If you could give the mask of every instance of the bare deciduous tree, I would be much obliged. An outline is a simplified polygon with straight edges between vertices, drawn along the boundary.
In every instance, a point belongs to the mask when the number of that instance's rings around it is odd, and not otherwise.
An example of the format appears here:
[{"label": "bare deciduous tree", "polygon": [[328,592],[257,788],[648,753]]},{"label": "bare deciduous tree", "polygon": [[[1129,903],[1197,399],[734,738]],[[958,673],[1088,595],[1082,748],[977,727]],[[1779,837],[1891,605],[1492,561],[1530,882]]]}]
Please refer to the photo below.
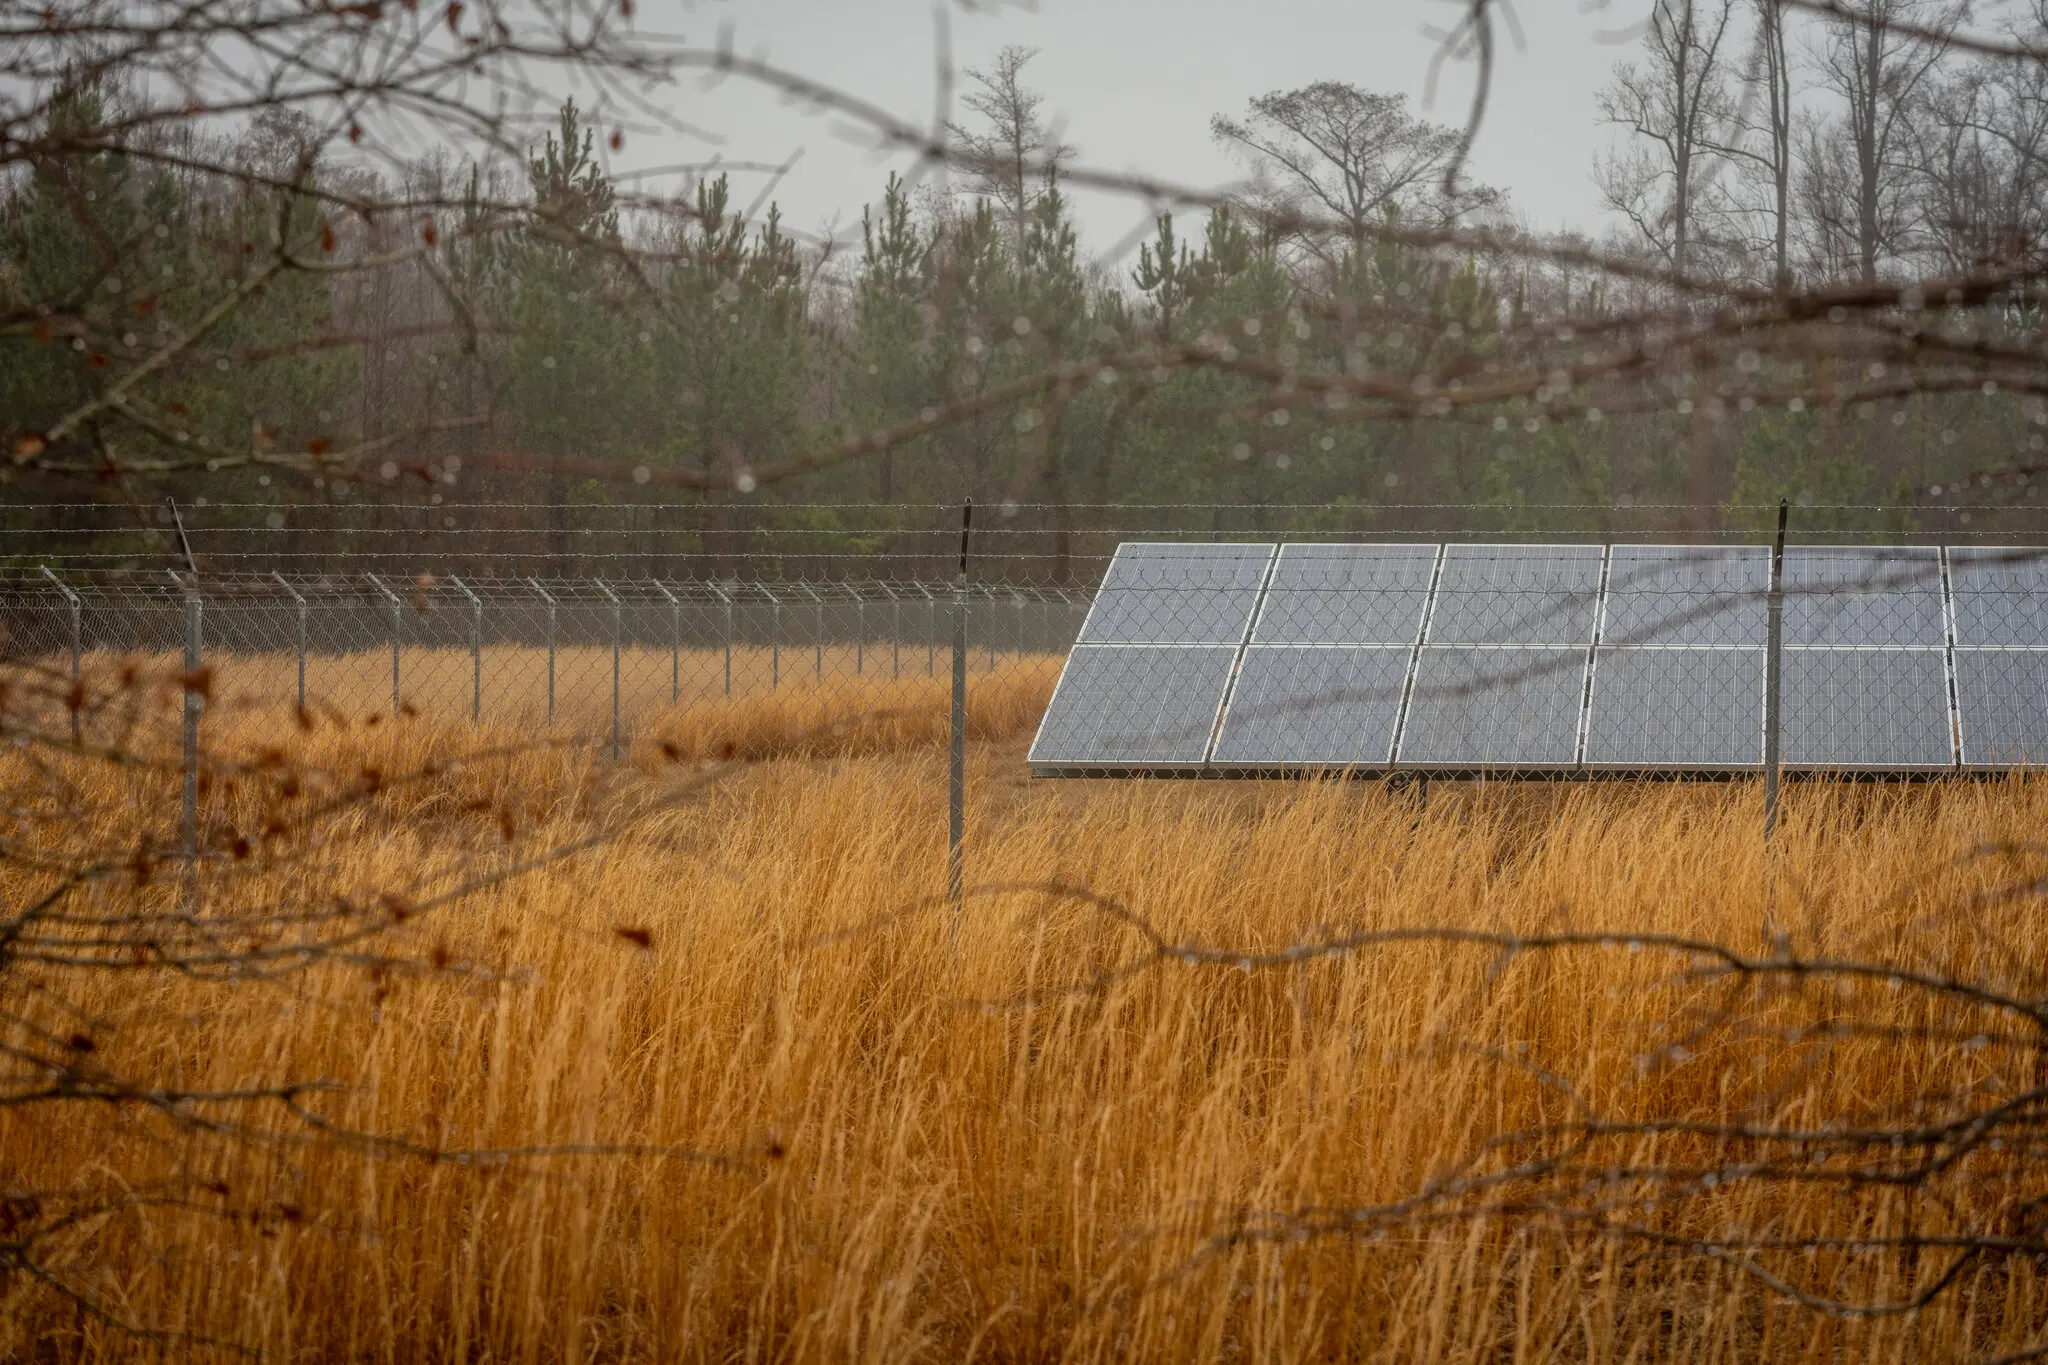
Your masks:
[{"label": "bare deciduous tree", "polygon": [[1811,127],[1803,147],[1803,196],[1811,233],[1809,254],[1815,268],[1826,277],[1853,276],[1867,285],[1876,283],[1883,260],[1903,253],[1915,225],[1911,193],[1917,162],[1915,116],[1948,46],[1919,36],[1920,28],[1948,29],[1960,16],[1953,10],[1934,11],[1920,0],[1859,0],[1839,6],[1853,21],[1830,27],[1812,57],[1822,90],[1840,102],[1840,117]]},{"label": "bare deciduous tree", "polygon": [[1792,284],[1789,249],[1794,206],[1791,193],[1794,152],[1794,94],[1786,38],[1786,0],[1751,0],[1756,25],[1749,65],[1744,73],[1745,97],[1736,104],[1729,135],[1715,149],[1734,164],[1743,180],[1759,188],[1772,287],[1781,295],[1789,292]]},{"label": "bare deciduous tree", "polygon": [[1917,217],[1936,268],[1957,273],[1994,269],[2006,262],[2033,258],[2048,237],[2048,71],[2037,64],[2013,64],[1976,58],[1953,72],[1939,73],[1928,85],[1920,143]]},{"label": "bare deciduous tree", "polygon": [[1595,180],[1607,205],[1622,215],[1678,281],[1688,280],[1700,267],[1695,252],[1710,190],[1707,173],[1733,111],[1727,90],[1724,51],[1734,9],[1733,0],[1658,0],[1644,37],[1644,64],[1621,66],[1599,100],[1604,119],[1627,129],[1638,142],[1629,149],[1601,160]]}]

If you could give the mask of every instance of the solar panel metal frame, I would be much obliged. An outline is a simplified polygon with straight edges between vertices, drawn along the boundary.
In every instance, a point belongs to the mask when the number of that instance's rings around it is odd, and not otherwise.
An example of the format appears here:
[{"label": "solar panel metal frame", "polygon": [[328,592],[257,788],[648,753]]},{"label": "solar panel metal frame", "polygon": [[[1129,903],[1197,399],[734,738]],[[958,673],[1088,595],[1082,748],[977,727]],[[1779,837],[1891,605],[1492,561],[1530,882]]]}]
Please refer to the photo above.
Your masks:
[{"label": "solar panel metal frame", "polygon": [[[1274,543],[1172,543],[1171,548],[1226,548],[1234,551],[1265,552],[1256,590],[1248,603],[1235,640],[1166,642],[1146,641],[1115,642],[1087,641],[1087,633],[1104,596],[1099,591],[1065,662],[1026,756],[1035,776],[1075,776],[1147,774],[1182,775],[1203,770],[1227,701],[1279,547]],[[1230,650],[1230,665],[1217,690],[1199,755],[1192,758],[1134,758],[1127,760],[1105,760],[1069,755],[1041,755],[1040,750],[1069,690],[1069,680],[1076,675],[1075,659],[1085,651],[1166,650]],[[1105,585],[1127,546],[1121,544],[1105,577]],[[1134,542],[1142,549],[1158,548],[1159,542]]]}]

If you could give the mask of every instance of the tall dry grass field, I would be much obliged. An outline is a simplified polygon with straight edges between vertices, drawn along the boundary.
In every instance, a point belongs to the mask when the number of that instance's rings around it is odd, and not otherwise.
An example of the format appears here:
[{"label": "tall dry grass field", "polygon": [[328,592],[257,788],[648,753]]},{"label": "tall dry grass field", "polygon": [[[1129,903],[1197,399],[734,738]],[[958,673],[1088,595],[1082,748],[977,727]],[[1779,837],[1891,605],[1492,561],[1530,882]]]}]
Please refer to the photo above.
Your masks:
[{"label": "tall dry grass field", "polygon": [[[396,925],[388,935],[442,970],[372,971],[338,958],[268,984],[109,972],[68,983],[108,1062],[198,1089],[316,1077],[340,1084],[305,1101],[321,1120],[442,1152],[628,1144],[658,1151],[439,1159],[327,1139],[275,1108],[239,1116],[282,1140],[212,1136],[142,1107],[0,1107],[0,1179],[11,1191],[147,1189],[166,1176],[198,1184],[189,1206],[121,1208],[68,1229],[44,1251],[113,1315],[294,1360],[1012,1361],[1016,1360],[1801,1361],[1953,1359],[2025,1347],[2048,1317],[2048,1285],[2031,1259],[1980,1259],[1923,1311],[1860,1318],[1814,1314],[1720,1259],[1472,1198],[1393,1222],[1338,1213],[1400,1201],[1464,1160],[1485,1171],[1519,1158],[1487,1148],[1493,1134],[1573,1118],[1573,1094],[1610,1116],[1820,1124],[1842,1115],[1905,1114],[1933,1087],[2005,1084],[1998,1051],[1911,1031],[1756,1047],[1684,1031],[1725,992],[1638,940],[1539,954],[1416,941],[1271,966],[1249,956],[1334,932],[1430,925],[1519,932],[1622,927],[1763,949],[1776,931],[1807,953],[1864,954],[1996,974],[2048,955],[2048,935],[2029,906],[1957,914],[1958,900],[2002,874],[1958,855],[1990,839],[2028,840],[2048,816],[2048,785],[1795,786],[1775,853],[1764,846],[1753,785],[1439,789],[1425,806],[1371,784],[1028,783],[1020,752],[1048,686],[1041,677],[978,686],[967,849],[975,894],[957,917],[944,902],[943,680],[918,680],[869,710],[792,689],[736,709],[669,714],[618,769],[579,749],[540,749],[385,790],[307,848],[285,835],[201,893],[376,895],[609,828],[608,844]],[[1846,1238],[1965,1225],[2040,1187],[2014,1161],[1978,1170],[1944,1212],[1897,1190],[1794,1182],[1686,1189],[1622,1214],[1645,1229],[1711,1241],[1722,1224]],[[0,1357],[82,1361],[207,1352],[191,1341],[145,1344],[28,1275],[0,1273]],[[395,772],[525,734],[429,721],[356,722],[298,734],[294,762]],[[1933,1277],[1936,1251],[1795,1256],[1802,1287],[1855,1299],[1901,1294]],[[170,807],[169,780],[81,766],[75,818],[119,847]],[[1112,896],[1168,939],[1225,950],[1116,975],[1148,951],[1144,933],[1050,884]],[[1590,1160],[1699,1164],[1714,1143],[1677,1131]],[[78,1027],[15,971],[10,1029]],[[222,748],[271,723],[224,708],[209,724]],[[254,823],[223,785],[209,791],[209,821]],[[490,802],[518,810],[515,840],[468,812]],[[1843,992],[1842,1011],[1883,1009],[1885,986]],[[1583,1206],[1598,1174],[1574,1173],[1556,1207]],[[33,878],[8,864],[10,898]]]}]

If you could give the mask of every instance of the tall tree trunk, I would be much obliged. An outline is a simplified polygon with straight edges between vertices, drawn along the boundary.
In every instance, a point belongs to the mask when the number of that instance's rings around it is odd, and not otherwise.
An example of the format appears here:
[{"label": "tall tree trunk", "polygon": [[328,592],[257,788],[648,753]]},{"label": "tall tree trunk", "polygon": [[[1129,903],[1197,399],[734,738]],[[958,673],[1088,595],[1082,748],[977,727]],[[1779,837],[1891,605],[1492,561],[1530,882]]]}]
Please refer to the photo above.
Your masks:
[{"label": "tall tree trunk", "polygon": [[1774,229],[1773,248],[1773,291],[1782,298],[1790,292],[1791,284],[1788,249],[1789,221],[1789,175],[1791,160],[1791,94],[1784,31],[1783,0],[1763,0],[1760,8],[1761,36],[1769,85],[1769,106]]},{"label": "tall tree trunk", "polygon": [[1874,22],[1865,29],[1862,52],[1864,89],[1854,112],[1859,179],[1858,190],[1858,248],[1862,282],[1868,285],[1875,284],[1878,243],[1878,204],[1880,175],[1878,135],[1884,29]]}]

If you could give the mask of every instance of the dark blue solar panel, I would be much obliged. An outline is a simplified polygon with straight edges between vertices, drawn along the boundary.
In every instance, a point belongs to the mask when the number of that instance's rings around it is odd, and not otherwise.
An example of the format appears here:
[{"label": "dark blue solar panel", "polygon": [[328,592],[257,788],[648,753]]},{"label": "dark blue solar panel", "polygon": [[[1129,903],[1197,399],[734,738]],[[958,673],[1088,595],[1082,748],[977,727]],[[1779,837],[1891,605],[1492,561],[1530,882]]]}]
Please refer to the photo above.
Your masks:
[{"label": "dark blue solar panel", "polygon": [[1274,549],[1271,544],[1162,544],[1128,543],[1119,546],[1080,634],[1081,644],[1240,644],[1245,638]]},{"label": "dark blue solar panel", "polygon": [[1413,645],[1419,635],[1438,552],[1436,545],[1409,544],[1283,544],[1275,562],[1252,641],[1259,644],[1374,645]]},{"label": "dark blue solar panel", "polygon": [[2001,648],[2048,649],[2048,552],[2037,548],[1950,547],[1948,551],[1954,612],[1955,642],[1958,648]]},{"label": "dark blue solar panel", "polygon": [[1077,646],[1072,650],[1028,756],[1032,764],[1051,766],[1188,766],[1201,764],[1206,755],[1236,654],[1235,646]]},{"label": "dark blue solar panel", "polygon": [[1611,552],[1601,634],[1603,644],[1763,646],[1766,640],[1770,549],[1758,546],[1711,547],[1616,545]]},{"label": "dark blue solar panel", "polygon": [[1450,545],[1445,551],[1425,639],[1432,644],[1585,646],[1592,641],[1605,549],[1597,545]]},{"label": "dark blue solar panel", "polygon": [[1784,642],[1786,646],[1846,646],[1942,649],[1947,644],[1939,550],[1935,547],[1787,547],[1784,564]]},{"label": "dark blue solar panel", "polygon": [[1413,651],[1407,647],[1323,647],[1255,645],[1247,650],[1225,714],[1212,761],[1221,764],[1262,765],[1381,766],[1389,762],[1402,694]]},{"label": "dark blue solar panel", "polygon": [[2048,764],[2048,650],[2005,650],[1957,649],[1954,664],[1964,763],[1974,767],[2001,767]]},{"label": "dark blue solar panel", "polygon": [[1945,653],[1941,650],[1829,649],[1801,648],[1784,650],[1781,718],[1782,760],[1786,765],[1815,768],[1908,769],[1946,767],[1954,763]]},{"label": "dark blue solar panel", "polygon": [[1692,769],[1754,767],[1762,758],[1765,652],[1759,648],[1601,648],[1595,657],[1587,724],[1586,763],[1604,767],[1674,767]]},{"label": "dark blue solar panel", "polygon": [[1586,649],[1425,646],[1421,651],[1397,754],[1401,764],[1466,768],[1563,767],[1575,764],[1587,658]]}]

